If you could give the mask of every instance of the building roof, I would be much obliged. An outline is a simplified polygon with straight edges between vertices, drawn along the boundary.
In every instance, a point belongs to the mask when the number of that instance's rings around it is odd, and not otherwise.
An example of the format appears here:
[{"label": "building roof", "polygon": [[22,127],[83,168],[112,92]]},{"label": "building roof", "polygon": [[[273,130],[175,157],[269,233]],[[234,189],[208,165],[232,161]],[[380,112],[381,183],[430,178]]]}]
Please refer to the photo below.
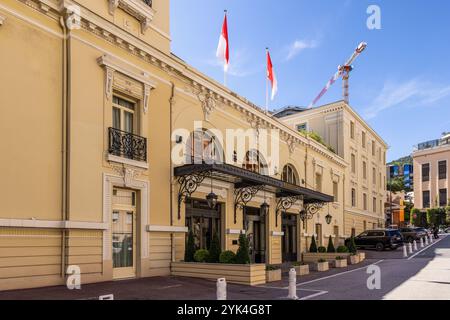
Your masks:
[{"label": "building roof", "polygon": [[293,106],[287,106],[280,109],[273,112],[272,111],[273,116],[277,118],[281,118],[295,114],[308,110],[309,109],[305,107]]}]

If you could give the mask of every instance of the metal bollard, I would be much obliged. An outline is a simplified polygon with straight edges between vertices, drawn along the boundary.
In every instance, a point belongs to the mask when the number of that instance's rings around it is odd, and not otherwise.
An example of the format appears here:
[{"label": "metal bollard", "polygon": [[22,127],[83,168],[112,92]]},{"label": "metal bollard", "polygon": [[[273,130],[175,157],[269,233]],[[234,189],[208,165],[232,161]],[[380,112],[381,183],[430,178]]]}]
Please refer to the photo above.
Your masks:
[{"label": "metal bollard", "polygon": [[414,251],[417,251],[418,249],[416,240],[414,240],[413,243],[413,247]]},{"label": "metal bollard", "polygon": [[403,256],[404,258],[408,257],[406,245],[404,243],[403,248]]},{"label": "metal bollard", "polygon": [[413,253],[412,246],[412,245],[409,241],[408,246],[408,250],[409,254],[412,254]]},{"label": "metal bollard", "polygon": [[227,288],[226,279],[224,278],[219,278],[217,281],[217,300],[227,300]]},{"label": "metal bollard", "polygon": [[424,248],[424,243],[423,238],[420,238],[420,247],[423,248]]},{"label": "metal bollard", "polygon": [[296,272],[295,268],[291,268],[289,272],[289,284],[288,299],[292,299],[294,300],[298,299],[297,295],[296,278]]},{"label": "metal bollard", "polygon": [[431,234],[430,237],[429,235],[430,241],[429,240],[430,244],[432,244],[434,240],[433,241],[433,237]]},{"label": "metal bollard", "polygon": [[428,238],[429,237],[425,236],[425,245],[428,246],[429,245]]}]

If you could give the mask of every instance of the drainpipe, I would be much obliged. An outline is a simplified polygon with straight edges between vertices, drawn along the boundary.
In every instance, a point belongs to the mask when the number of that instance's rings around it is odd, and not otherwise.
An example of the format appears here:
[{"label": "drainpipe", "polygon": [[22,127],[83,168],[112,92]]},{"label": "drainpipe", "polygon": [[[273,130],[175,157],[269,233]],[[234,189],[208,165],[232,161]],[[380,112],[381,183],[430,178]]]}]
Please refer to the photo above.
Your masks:
[{"label": "drainpipe", "polygon": [[[70,107],[69,84],[70,80],[70,31],[66,28],[64,16],[60,16],[60,23],[63,31],[62,52],[62,119],[62,139],[61,144],[62,176],[61,185],[62,189],[61,200],[61,220],[65,221],[69,219],[69,159],[69,141],[70,119],[69,113]],[[61,276],[65,277],[65,269],[66,261],[65,257],[66,253],[65,243],[66,235],[66,231],[63,227],[62,232],[61,255]]]},{"label": "drainpipe", "polygon": [[[169,166],[170,174],[169,172],[170,178],[170,191],[169,195],[170,203],[169,201],[170,207],[170,225],[172,226],[174,225],[173,212],[173,168],[171,156],[171,150],[169,150]],[[170,114],[169,116],[170,122],[169,145],[172,146],[172,142],[171,137],[173,129],[173,124],[172,122],[173,116],[172,116],[174,100],[175,90],[175,84],[171,81],[171,95],[169,100],[170,108]],[[171,234],[171,254],[172,262],[175,262],[176,257],[175,256],[175,239],[173,231]]]}]

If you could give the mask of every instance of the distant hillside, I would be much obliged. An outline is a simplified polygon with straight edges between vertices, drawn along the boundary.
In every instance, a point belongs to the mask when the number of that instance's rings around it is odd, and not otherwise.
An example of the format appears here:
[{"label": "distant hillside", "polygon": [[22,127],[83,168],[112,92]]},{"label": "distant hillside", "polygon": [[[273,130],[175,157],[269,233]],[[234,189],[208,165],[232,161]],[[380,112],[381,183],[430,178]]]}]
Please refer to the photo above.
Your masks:
[{"label": "distant hillside", "polygon": [[406,156],[401,158],[400,158],[389,163],[387,164],[390,165],[397,165],[412,164],[413,161],[411,156]]}]

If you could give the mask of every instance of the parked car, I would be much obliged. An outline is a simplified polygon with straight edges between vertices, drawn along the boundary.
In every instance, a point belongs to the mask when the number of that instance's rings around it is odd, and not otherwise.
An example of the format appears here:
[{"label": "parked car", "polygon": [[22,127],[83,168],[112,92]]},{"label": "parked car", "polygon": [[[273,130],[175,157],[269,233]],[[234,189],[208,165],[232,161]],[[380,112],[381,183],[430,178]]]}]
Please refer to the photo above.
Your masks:
[{"label": "parked car", "polygon": [[419,237],[424,238],[432,234],[431,233],[429,230],[422,227],[418,227],[413,229],[415,230],[419,233]]},{"label": "parked car", "polygon": [[421,239],[420,238],[424,237],[424,232],[422,231],[417,230],[417,228],[400,228],[400,230],[399,230],[402,235],[405,242],[410,242],[411,244],[414,240],[418,241]]},{"label": "parked car", "polygon": [[[374,230],[368,230],[355,237],[355,243],[357,248],[374,248],[379,251],[381,251],[387,248],[394,250],[403,245],[403,239],[402,235],[399,230],[393,229],[376,229]],[[345,240],[345,244],[348,245],[350,238]]]}]

